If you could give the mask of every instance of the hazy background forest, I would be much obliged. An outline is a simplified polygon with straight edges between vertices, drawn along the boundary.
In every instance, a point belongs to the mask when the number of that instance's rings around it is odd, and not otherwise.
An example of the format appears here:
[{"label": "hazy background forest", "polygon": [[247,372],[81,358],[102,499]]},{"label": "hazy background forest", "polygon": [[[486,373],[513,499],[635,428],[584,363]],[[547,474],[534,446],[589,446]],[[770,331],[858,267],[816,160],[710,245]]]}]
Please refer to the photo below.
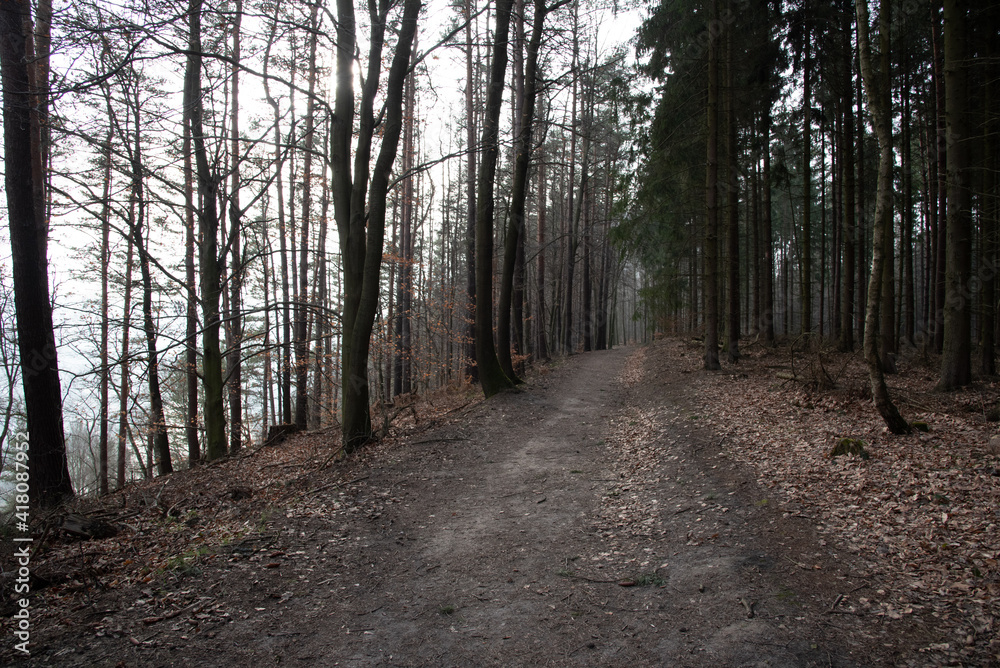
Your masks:
[{"label": "hazy background forest", "polygon": [[429,3],[273,0],[115,2],[3,2],[5,185],[12,254],[0,269],[3,477],[12,479],[10,437],[30,426],[32,490],[39,501],[96,493],[262,444],[275,424],[331,431],[331,452],[355,449],[379,434],[378,418],[413,395],[479,382],[487,396],[515,383],[528,362],[645,340],[657,332],[700,337],[707,370],[738,362],[741,343],[865,350],[877,408],[893,431],[910,428],[893,408],[882,377],[907,350],[940,356],[940,389],[949,390],[997,372],[997,50],[1000,3],[920,0],[841,1],[681,0],[623,5],[586,0]]}]

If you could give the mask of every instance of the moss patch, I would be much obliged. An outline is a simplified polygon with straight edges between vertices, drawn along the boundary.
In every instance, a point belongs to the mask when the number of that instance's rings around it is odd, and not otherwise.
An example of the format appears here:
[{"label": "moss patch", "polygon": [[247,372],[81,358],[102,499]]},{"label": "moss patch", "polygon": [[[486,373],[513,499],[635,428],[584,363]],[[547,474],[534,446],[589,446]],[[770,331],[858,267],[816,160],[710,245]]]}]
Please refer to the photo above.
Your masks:
[{"label": "moss patch", "polygon": [[830,453],[830,457],[833,458],[844,455],[855,455],[860,457],[865,460],[871,458],[866,450],[864,441],[859,439],[843,438],[839,440]]}]

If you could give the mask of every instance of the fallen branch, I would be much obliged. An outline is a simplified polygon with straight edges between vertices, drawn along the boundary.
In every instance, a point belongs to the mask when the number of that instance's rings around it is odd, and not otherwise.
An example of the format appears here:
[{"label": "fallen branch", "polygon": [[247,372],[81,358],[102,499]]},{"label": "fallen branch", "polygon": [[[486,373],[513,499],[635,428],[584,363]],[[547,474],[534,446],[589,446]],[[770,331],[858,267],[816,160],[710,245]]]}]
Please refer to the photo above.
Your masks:
[{"label": "fallen branch", "polygon": [[308,491],[306,494],[311,495],[330,488],[338,488],[368,479],[370,476],[366,475],[350,481],[326,484]]},{"label": "fallen branch", "polygon": [[196,602],[184,608],[179,609],[163,615],[144,618],[143,623],[147,625],[151,625],[163,621],[168,620],[189,612],[196,614],[200,612],[207,606],[212,599],[207,599],[200,603]]}]

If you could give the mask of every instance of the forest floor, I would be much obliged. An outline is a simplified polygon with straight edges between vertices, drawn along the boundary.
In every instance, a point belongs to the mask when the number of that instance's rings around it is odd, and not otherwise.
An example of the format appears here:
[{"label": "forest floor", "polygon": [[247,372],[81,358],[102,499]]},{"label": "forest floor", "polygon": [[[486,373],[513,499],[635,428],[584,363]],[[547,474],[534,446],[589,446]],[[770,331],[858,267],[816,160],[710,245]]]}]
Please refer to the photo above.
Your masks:
[{"label": "forest floor", "polygon": [[[217,464],[138,484],[96,502],[78,502],[77,515],[118,527],[114,537],[84,540],[40,527],[34,556],[30,659],[13,652],[12,546],[3,539],[0,664],[14,665],[123,666],[334,666],[752,666],[997,665],[998,659],[1000,450],[989,443],[997,428],[986,420],[1000,393],[988,382],[949,396],[931,393],[933,372],[917,358],[899,360],[902,373],[889,379],[907,417],[927,421],[930,432],[898,438],[885,433],[867,400],[859,358],[749,347],[741,363],[716,373],[702,372],[698,342],[668,339],[644,347],[577,355],[534,372],[523,390],[480,402],[471,388],[440,392],[396,412],[391,437],[345,460],[331,459],[337,440],[333,431],[303,434]],[[871,458],[827,456],[839,437],[862,438]]]}]

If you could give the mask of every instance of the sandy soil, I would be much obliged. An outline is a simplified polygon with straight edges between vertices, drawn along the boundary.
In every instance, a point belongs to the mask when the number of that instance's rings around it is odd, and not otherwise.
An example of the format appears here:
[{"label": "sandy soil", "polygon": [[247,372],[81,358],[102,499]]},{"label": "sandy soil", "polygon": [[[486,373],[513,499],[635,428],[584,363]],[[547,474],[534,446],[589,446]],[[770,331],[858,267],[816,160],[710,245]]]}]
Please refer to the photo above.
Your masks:
[{"label": "sandy soil", "polygon": [[[363,466],[355,466],[341,484],[317,487],[304,501],[261,514],[254,533],[198,564],[141,590],[96,591],[86,610],[34,632],[31,665],[112,666],[865,666],[897,664],[914,650],[903,625],[890,629],[838,609],[839,597],[872,587],[848,552],[816,536],[811,522],[779,509],[709,430],[700,430],[689,401],[691,378],[667,363],[644,360],[644,349],[627,349],[572,356],[521,390],[469,408]],[[150,603],[174,595],[180,613],[167,617]],[[6,642],[0,660],[12,659]]]}]

